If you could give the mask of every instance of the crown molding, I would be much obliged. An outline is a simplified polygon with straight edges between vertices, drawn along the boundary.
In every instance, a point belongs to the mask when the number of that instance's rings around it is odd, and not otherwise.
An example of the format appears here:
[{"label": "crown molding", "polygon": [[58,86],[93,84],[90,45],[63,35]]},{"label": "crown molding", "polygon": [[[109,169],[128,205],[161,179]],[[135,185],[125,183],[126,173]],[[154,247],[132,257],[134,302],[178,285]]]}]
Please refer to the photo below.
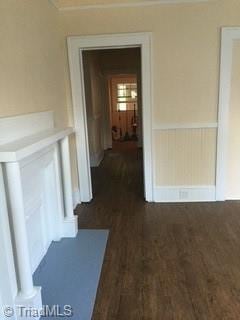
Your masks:
[{"label": "crown molding", "polygon": [[61,11],[85,10],[94,9],[109,9],[113,8],[134,7],[142,7],[158,5],[162,5],[183,4],[188,4],[205,3],[211,1],[209,0],[145,0],[134,2],[124,3],[118,2],[120,3],[99,4],[86,5],[70,6],[62,6],[58,5],[58,0],[50,0],[54,6],[58,8]]}]

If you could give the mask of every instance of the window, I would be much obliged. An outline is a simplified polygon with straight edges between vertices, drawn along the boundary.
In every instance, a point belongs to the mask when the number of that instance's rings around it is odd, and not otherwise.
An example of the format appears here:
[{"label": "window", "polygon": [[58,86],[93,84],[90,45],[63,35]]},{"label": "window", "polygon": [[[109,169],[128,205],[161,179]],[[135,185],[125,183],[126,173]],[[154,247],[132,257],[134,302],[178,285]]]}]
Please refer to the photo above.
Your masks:
[{"label": "window", "polygon": [[118,83],[117,86],[117,106],[116,106],[118,111],[123,111],[136,110],[137,108],[137,83]]}]

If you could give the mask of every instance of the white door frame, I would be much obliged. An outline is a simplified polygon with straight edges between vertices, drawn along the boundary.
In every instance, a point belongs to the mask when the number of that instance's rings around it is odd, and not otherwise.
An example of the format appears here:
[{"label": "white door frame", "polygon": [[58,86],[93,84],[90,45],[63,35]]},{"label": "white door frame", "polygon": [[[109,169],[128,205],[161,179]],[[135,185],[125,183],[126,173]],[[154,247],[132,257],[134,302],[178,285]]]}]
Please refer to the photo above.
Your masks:
[{"label": "white door frame", "polygon": [[143,123],[143,149],[144,171],[144,180],[145,200],[150,202],[153,201],[153,171],[152,148],[152,77],[151,62],[152,58],[151,53],[151,33],[127,33],[125,34],[113,34],[101,35],[79,36],[71,36],[67,39],[72,96],[74,117],[74,122],[76,134],[76,140],[78,167],[80,195],[80,201],[87,202],[92,199],[92,187],[90,170],[89,151],[87,127],[86,114],[86,108],[84,88],[83,66],[82,59],[82,53],[84,50],[107,49],[141,47],[142,85],[142,101]]},{"label": "white door frame", "polygon": [[232,61],[233,51],[233,46],[234,40],[240,40],[240,27],[222,27],[221,46],[221,52],[220,75],[219,102],[218,127],[217,157],[216,178],[216,200],[221,201],[226,200],[227,162],[228,146],[229,116],[230,101],[231,89]]}]

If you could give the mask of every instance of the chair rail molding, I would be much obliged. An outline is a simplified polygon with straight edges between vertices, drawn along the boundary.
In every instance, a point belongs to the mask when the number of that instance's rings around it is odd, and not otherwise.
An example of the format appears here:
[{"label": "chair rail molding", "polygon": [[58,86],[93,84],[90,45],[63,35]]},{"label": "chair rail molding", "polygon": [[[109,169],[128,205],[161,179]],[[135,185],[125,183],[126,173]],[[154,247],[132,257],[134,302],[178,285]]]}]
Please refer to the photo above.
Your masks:
[{"label": "chair rail molding", "polygon": [[235,40],[240,40],[240,27],[223,27],[221,34],[221,52],[220,73],[219,92],[218,125],[217,148],[217,155],[216,178],[216,199],[220,201],[226,200],[226,182],[227,160],[228,137],[229,125],[229,109],[230,103],[231,85],[232,63],[233,48],[233,44]]},{"label": "chair rail molding", "polygon": [[180,124],[174,123],[158,124],[160,125],[155,124],[153,127],[153,130],[175,130],[194,129],[205,129],[218,128],[218,124],[217,122],[213,122],[211,123],[184,123]]},{"label": "chair rail molding", "polygon": [[114,8],[135,7],[144,7],[148,6],[165,5],[184,4],[188,4],[203,3],[211,1],[212,0],[148,0],[132,1],[121,3],[122,2],[110,3],[87,4],[71,5],[61,5],[58,0],[50,0],[55,7],[62,11],[84,10],[95,9],[109,9]]}]

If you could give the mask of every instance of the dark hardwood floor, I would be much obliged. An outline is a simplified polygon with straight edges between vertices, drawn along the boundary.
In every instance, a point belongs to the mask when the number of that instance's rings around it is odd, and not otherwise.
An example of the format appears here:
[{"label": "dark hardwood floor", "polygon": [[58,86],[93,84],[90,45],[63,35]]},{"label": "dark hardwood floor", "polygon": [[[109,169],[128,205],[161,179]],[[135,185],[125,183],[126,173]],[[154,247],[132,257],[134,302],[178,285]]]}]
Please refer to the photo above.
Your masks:
[{"label": "dark hardwood floor", "polygon": [[121,152],[117,151],[109,151],[100,167],[92,171],[95,198],[91,203],[78,206],[79,228],[98,228],[109,229],[110,233],[92,320],[166,320],[170,319],[195,320],[215,319],[220,320],[240,319],[240,202],[212,203],[165,204],[150,204],[143,201],[141,154],[137,151],[122,148]]}]

